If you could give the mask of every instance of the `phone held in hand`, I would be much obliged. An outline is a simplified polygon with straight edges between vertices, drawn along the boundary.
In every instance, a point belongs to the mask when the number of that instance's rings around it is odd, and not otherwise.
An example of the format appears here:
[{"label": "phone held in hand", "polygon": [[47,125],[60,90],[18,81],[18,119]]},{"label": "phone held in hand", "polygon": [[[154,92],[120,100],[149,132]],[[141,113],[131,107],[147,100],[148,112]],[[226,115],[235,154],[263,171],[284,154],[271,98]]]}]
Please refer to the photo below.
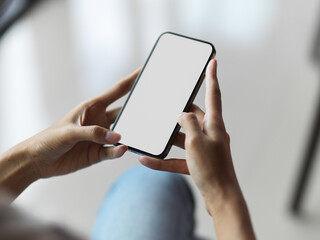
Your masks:
[{"label": "phone held in hand", "polygon": [[188,111],[200,87],[205,75],[205,69],[210,60],[215,56],[215,48],[211,43],[193,38],[170,32],[165,32],[159,36],[148,58],[134,84],[123,107],[120,112],[112,128],[112,130],[121,134],[122,138],[118,144],[128,145],[130,151],[158,158],[165,158],[170,150],[176,135],[180,129],[177,120],[179,113]]}]

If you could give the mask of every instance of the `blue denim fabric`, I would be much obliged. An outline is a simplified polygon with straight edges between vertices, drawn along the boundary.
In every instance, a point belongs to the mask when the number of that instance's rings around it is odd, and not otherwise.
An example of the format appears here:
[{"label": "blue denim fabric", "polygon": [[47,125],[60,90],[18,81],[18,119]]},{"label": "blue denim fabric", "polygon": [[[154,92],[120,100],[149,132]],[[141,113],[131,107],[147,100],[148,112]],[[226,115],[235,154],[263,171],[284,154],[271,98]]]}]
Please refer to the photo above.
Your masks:
[{"label": "blue denim fabric", "polygon": [[92,233],[92,239],[97,240],[107,239],[112,240],[184,240],[194,239],[194,229],[195,225],[194,218],[194,202],[192,194],[185,180],[181,175],[172,173],[151,170],[142,166],[138,166],[132,168],[127,171],[118,179],[110,190],[103,202],[98,214]]}]

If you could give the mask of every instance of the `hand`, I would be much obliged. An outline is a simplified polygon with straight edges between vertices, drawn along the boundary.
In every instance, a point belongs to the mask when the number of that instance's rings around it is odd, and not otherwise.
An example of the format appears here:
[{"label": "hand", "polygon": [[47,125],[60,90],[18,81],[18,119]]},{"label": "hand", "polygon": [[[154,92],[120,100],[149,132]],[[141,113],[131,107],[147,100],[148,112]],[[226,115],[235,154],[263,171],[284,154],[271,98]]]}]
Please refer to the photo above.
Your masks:
[{"label": "hand", "polygon": [[186,149],[186,159],[169,159],[165,160],[157,159],[145,156],[140,157],[139,160],[142,164],[150,168],[158,170],[174,172],[179,173],[190,174],[204,197],[211,195],[212,192],[220,191],[228,185],[237,185],[237,183],[232,161],[230,149],[230,138],[226,131],[222,115],[221,95],[216,74],[217,68],[216,60],[211,60],[206,70],[206,95],[205,100],[206,114],[196,105],[192,105],[189,113],[183,113],[179,116],[178,121],[181,126],[185,131],[186,135],[180,132],[175,141],[175,145]]},{"label": "hand", "polygon": [[70,112],[56,124],[22,143],[21,147],[28,150],[28,155],[33,165],[38,178],[43,178],[70,173],[89,166],[105,159],[117,158],[123,155],[127,151],[127,146],[108,147],[104,147],[105,144],[116,144],[120,139],[120,135],[109,130],[110,125],[114,122],[121,108],[107,109],[110,104],[124,95],[130,90],[140,70],[136,70],[133,74],[116,84],[101,95],[97,97],[82,103]]},{"label": "hand", "polygon": [[196,106],[192,106],[189,113],[183,113],[179,116],[178,121],[182,128],[185,130],[186,134],[180,132],[176,138],[175,145],[186,149],[186,159],[170,159],[166,160],[156,159],[145,156],[139,158],[140,162],[144,165],[153,169],[181,173],[190,174],[201,193],[204,199],[208,212],[212,217],[215,224],[216,233],[218,239],[255,239],[255,237],[248,210],[240,189],[233,166],[230,148],[230,138],[226,131],[222,116],[221,95],[216,74],[217,68],[216,60],[211,60],[206,70],[206,90],[205,103],[206,113]]}]

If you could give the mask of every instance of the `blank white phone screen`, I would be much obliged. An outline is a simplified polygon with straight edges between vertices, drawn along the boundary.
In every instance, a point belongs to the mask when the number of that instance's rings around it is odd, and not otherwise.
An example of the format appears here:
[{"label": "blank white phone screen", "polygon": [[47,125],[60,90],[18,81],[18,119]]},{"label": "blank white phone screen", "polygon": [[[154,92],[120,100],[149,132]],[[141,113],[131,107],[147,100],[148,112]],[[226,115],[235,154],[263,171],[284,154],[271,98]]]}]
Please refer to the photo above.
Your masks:
[{"label": "blank white phone screen", "polygon": [[169,33],[164,33],[159,39],[141,74],[135,87],[114,127],[114,131],[120,133],[122,136],[120,143],[139,150],[155,155],[161,154],[164,150],[177,123],[177,117],[184,109],[211,55],[213,49],[210,44],[192,39]]}]

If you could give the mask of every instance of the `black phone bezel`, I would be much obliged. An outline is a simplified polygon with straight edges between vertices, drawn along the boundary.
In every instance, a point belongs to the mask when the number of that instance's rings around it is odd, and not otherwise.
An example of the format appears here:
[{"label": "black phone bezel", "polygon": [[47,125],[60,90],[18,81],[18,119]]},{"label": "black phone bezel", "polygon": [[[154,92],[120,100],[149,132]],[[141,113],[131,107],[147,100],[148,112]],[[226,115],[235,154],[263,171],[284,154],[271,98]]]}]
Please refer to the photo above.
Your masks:
[{"label": "black phone bezel", "polygon": [[[196,96],[200,88],[202,83],[205,76],[205,71],[208,64],[210,60],[214,58],[216,51],[214,45],[209,42],[198,39],[180,34],[168,31],[161,34],[156,41],[147,59],[135,81],[124,104],[121,109],[113,125],[111,130],[113,131],[125,108],[138,82],[154,51],[159,41],[163,35],[168,34],[172,34],[177,36],[186,38],[208,44],[211,46],[211,52],[209,57],[190,96],[183,111],[184,112],[188,111]],[[163,159],[167,156],[173,144],[175,138],[180,129],[180,125],[177,123],[164,149],[160,154],[156,155],[147,152],[130,146],[128,146],[129,151],[136,153],[140,155],[145,155],[156,158]],[[125,145],[120,142],[114,145]]]}]

